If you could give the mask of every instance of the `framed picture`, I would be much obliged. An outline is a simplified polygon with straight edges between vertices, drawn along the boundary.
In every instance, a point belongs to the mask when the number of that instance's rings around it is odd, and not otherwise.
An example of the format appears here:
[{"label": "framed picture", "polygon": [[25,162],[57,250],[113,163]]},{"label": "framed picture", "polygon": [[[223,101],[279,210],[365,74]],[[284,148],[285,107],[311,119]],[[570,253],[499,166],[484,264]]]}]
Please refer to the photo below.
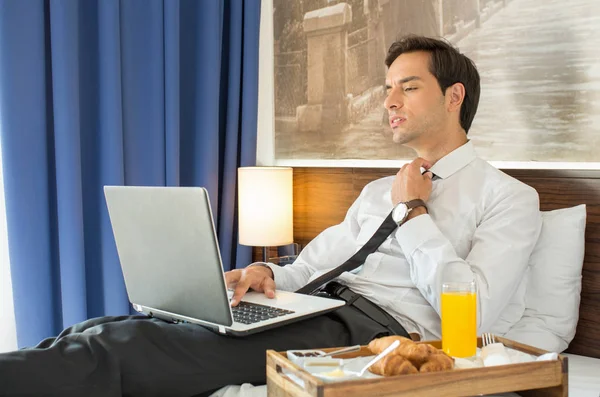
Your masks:
[{"label": "framed picture", "polygon": [[477,113],[468,135],[479,155],[500,168],[545,168],[600,169],[600,29],[600,2],[595,0],[408,0],[262,0],[258,150],[258,162],[264,165],[309,166],[396,167],[415,157],[413,151],[393,143],[383,103],[386,70],[384,59],[390,44],[402,35],[412,33],[445,38],[476,63],[481,77],[481,96]]}]

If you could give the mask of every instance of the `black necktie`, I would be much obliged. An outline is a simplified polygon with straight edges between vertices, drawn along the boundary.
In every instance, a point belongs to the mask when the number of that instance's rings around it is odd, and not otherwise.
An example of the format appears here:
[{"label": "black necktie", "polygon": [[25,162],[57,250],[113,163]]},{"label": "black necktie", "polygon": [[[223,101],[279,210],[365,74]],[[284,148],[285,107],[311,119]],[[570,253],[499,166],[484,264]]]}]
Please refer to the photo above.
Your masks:
[{"label": "black necktie", "polygon": [[[322,275],[296,291],[298,293],[313,295],[317,293],[323,285],[337,277],[344,272],[353,270],[364,264],[367,256],[375,251],[398,226],[392,216],[392,211],[385,219],[370,239],[350,258],[341,265]],[[437,175],[433,174],[432,180],[440,179]]]},{"label": "black necktie", "polygon": [[308,294],[310,295],[318,292],[321,287],[328,282],[337,277],[344,272],[353,270],[363,264],[369,254],[373,253],[398,226],[392,217],[392,212],[389,214],[366,244],[361,247],[353,256],[341,265],[322,275],[296,291],[297,293]]}]

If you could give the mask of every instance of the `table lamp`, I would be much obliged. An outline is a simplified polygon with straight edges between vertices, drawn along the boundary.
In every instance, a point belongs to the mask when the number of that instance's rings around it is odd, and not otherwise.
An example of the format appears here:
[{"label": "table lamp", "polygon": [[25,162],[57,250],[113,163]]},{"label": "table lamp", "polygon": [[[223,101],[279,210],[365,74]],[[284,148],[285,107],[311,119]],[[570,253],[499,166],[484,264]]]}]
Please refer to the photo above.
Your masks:
[{"label": "table lamp", "polygon": [[242,167],[238,168],[238,217],[239,243],[243,245],[263,247],[263,261],[268,262],[268,247],[285,245],[293,243],[293,171],[291,167]]}]

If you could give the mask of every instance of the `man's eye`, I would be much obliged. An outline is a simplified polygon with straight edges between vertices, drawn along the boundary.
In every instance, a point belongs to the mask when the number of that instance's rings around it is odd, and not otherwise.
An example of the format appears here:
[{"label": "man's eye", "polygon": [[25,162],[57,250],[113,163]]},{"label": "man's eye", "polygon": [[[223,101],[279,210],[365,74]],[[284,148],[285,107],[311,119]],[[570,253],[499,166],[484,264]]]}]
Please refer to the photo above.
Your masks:
[{"label": "man's eye", "polygon": [[409,91],[413,91],[417,89],[416,87],[408,87],[404,90],[405,92]]}]

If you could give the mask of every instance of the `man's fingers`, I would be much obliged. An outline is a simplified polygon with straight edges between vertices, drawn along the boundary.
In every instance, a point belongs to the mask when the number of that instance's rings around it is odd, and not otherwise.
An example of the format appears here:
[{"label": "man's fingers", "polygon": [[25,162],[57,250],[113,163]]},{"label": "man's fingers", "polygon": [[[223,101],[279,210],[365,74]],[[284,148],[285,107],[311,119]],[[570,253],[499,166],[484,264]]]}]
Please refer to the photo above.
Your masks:
[{"label": "man's fingers", "polygon": [[[263,268],[255,267],[248,267],[250,268],[236,270],[225,273],[227,284],[236,284],[231,301],[231,306],[237,306],[249,289],[251,289],[264,292],[267,297],[271,298],[275,298],[275,290],[276,286],[274,281],[271,276],[267,276],[265,271]],[[271,269],[267,271],[271,274]]]},{"label": "man's fingers", "polygon": [[412,166],[416,168],[421,168],[427,169],[431,168],[432,165],[431,164],[429,161],[419,157],[416,157],[411,163]]},{"label": "man's fingers", "polygon": [[276,286],[274,280],[270,278],[265,278],[263,282],[263,290],[265,295],[269,298],[274,298],[275,296],[275,292]]},{"label": "man's fingers", "polygon": [[234,294],[231,301],[231,305],[236,307],[238,303],[239,303],[250,287],[250,283],[248,279],[244,277],[242,277],[238,283],[234,291]]}]

